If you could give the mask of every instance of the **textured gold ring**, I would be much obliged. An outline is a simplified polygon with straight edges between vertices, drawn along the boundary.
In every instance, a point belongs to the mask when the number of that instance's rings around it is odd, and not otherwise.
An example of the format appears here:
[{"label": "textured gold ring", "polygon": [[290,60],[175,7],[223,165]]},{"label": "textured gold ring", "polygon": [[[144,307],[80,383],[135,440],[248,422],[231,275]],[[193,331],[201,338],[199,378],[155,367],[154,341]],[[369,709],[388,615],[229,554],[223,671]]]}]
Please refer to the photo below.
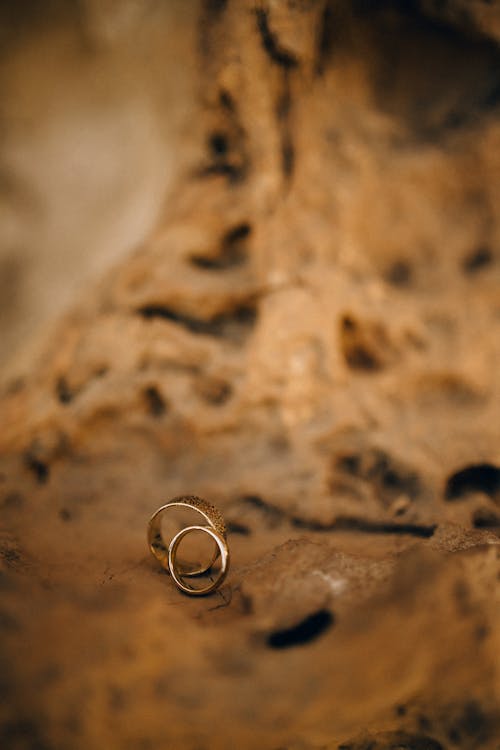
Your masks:
[{"label": "textured gold ring", "polygon": [[[194,496],[179,496],[159,508],[150,519],[148,526],[148,545],[152,554],[172,577],[179,588],[187,593],[195,595],[201,595],[209,593],[217,588],[222,582],[227,574],[229,563],[229,551],[226,538],[226,526],[221,513],[216,507],[201,498]],[[182,568],[177,564],[177,550],[180,543],[187,533],[195,530],[207,533],[211,536],[216,545],[214,553],[207,565],[202,565],[198,567]],[[195,511],[201,515],[206,523],[205,525],[192,525],[186,527],[176,534],[167,546],[163,537],[161,525],[165,514],[174,508],[187,508]],[[221,566],[216,578],[208,585],[199,589],[189,586],[183,582],[183,578],[197,576],[208,572],[219,557],[221,558]]]}]

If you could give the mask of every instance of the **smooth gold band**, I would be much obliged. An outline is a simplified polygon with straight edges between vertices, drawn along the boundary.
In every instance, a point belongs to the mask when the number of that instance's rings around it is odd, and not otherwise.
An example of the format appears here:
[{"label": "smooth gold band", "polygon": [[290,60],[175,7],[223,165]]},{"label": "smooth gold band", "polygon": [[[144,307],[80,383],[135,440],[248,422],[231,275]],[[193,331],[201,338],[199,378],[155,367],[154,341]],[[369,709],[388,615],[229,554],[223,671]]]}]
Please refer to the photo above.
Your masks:
[{"label": "smooth gold band", "polygon": [[[226,540],[217,530],[209,526],[191,526],[183,529],[176,534],[171,541],[168,552],[168,558],[170,571],[173,579],[179,588],[186,593],[193,595],[205,595],[213,591],[220,586],[228,573],[229,553]],[[200,531],[208,534],[213,538],[217,545],[221,560],[221,567],[216,578],[204,587],[198,589],[185,584],[176,567],[176,556],[178,547],[180,543],[185,536],[194,531]]]},{"label": "smooth gold band", "polygon": [[[194,496],[181,496],[173,499],[158,509],[151,518],[148,525],[148,545],[152,554],[172,577],[178,587],[185,592],[194,595],[201,595],[209,593],[217,588],[226,577],[229,564],[229,552],[226,539],[226,527],[223,517],[216,507],[201,498]],[[217,545],[211,560],[207,565],[188,569],[180,569],[176,557],[178,546],[186,534],[195,529],[209,534]],[[173,508],[186,508],[197,511],[207,523],[207,525],[194,525],[186,527],[176,534],[167,547],[162,534],[161,524],[165,513]],[[183,578],[197,576],[208,572],[220,555],[221,561],[221,567],[215,580],[208,585],[200,589],[193,588],[183,582]]]}]

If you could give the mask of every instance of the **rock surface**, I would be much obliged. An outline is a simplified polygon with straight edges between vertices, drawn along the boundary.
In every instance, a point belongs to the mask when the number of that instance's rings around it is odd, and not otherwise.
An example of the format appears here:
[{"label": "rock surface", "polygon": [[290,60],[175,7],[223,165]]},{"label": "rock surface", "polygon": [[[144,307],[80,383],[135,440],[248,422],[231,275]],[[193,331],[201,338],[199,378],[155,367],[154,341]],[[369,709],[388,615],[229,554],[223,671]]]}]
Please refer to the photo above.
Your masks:
[{"label": "rock surface", "polygon": [[[427,3],[211,2],[199,7],[200,98],[192,168],[180,176],[176,197],[149,241],[97,285],[64,319],[30,372],[6,386],[0,408],[0,500],[4,531],[0,538],[2,659],[0,676],[2,748],[153,748],[288,748],[292,750],[409,750],[497,749],[500,736],[500,406],[499,389],[500,339],[499,228],[500,157],[498,4],[488,5],[491,33],[480,3]],[[147,552],[145,537],[147,518],[161,503],[178,494],[198,494],[219,506],[228,521],[233,568],[223,588],[207,599],[184,598]]]}]

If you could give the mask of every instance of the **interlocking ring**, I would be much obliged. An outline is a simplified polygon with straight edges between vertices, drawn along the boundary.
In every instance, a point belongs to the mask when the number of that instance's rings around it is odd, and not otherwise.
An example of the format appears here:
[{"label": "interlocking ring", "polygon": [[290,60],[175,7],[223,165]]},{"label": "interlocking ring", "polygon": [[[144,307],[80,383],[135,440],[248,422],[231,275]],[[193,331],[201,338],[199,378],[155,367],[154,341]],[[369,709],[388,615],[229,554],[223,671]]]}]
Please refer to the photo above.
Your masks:
[{"label": "interlocking ring", "polygon": [[[194,496],[181,496],[173,499],[158,509],[151,518],[148,525],[148,544],[152,554],[172,577],[179,589],[190,595],[206,595],[218,588],[226,577],[229,566],[229,551],[226,538],[227,532],[224,520],[217,508],[201,498]],[[208,565],[202,565],[198,567],[183,569],[177,564],[177,553],[180,543],[188,534],[196,531],[208,534],[214,540],[216,547],[214,553]],[[162,535],[161,524],[164,514],[173,508],[180,508],[195,510],[204,518],[207,524],[187,526],[176,533],[167,546]],[[202,575],[208,572],[220,556],[220,569],[215,579],[211,580],[205,587],[196,588],[187,584],[184,579]]]}]

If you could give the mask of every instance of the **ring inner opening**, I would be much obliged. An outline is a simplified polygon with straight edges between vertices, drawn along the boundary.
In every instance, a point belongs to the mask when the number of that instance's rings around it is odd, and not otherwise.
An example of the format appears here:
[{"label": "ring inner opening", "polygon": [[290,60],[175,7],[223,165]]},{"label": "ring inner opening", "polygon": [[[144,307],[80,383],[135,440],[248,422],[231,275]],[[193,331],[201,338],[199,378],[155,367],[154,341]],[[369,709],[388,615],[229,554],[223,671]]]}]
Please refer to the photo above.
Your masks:
[{"label": "ring inner opening", "polygon": [[[199,572],[209,568],[218,552],[218,548],[212,537],[202,531],[195,535],[194,532],[185,536],[177,551],[177,569],[181,575],[191,576],[200,574]],[[208,525],[208,521],[197,511],[193,508],[174,506],[162,515],[160,526],[162,541],[166,553],[171,539],[182,529],[194,525]]]},{"label": "ring inner opening", "polygon": [[[206,568],[209,563],[219,551],[217,544],[211,535],[198,529],[195,529],[182,537],[178,545],[175,557],[175,564],[177,575],[181,577],[188,575],[191,570],[202,567]],[[211,581],[215,581],[220,573],[220,555],[218,558],[204,573],[197,575],[195,579],[191,577],[185,583],[194,589],[199,588],[203,588]],[[200,580],[199,586],[194,584],[194,580]]]}]

